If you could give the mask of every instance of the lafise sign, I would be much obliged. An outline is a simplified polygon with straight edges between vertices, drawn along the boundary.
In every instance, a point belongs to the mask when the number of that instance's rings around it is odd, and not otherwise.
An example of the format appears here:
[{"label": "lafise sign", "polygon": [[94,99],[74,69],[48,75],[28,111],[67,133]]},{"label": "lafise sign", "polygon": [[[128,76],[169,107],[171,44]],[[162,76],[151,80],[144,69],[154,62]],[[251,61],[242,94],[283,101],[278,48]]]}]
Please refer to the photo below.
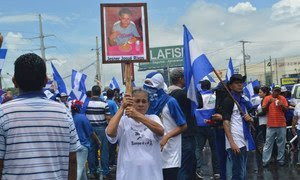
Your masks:
[{"label": "lafise sign", "polygon": [[150,61],[160,60],[165,59],[182,59],[183,57],[183,46],[171,46],[167,47],[151,48],[150,49]]}]

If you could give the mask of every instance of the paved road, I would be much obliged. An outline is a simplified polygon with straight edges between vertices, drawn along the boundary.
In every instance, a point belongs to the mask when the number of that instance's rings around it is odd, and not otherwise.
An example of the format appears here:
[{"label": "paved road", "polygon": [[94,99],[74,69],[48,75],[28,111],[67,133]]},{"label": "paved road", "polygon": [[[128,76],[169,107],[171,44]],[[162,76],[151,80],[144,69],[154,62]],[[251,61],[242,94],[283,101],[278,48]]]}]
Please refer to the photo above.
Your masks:
[{"label": "paved road", "polygon": [[[250,153],[248,154],[247,175],[247,179],[250,180],[300,180],[300,167],[296,167],[295,165],[297,157],[296,153],[292,153],[291,158],[292,160],[287,161],[286,165],[282,166],[277,165],[275,162],[270,163],[270,165],[266,168],[260,167],[258,168],[256,164],[256,160],[255,155],[254,153]],[[213,172],[212,171],[210,150],[207,146],[204,149],[203,159],[204,157],[203,164],[203,168],[204,180],[214,179],[212,177]],[[115,168],[112,173],[112,179],[115,179]]]},{"label": "paved road", "polygon": [[[247,170],[247,179],[252,180],[300,180],[300,167],[296,167],[295,165],[297,156],[292,154],[292,158],[293,160],[288,161],[285,166],[280,166],[273,162],[266,168],[260,167],[258,168],[256,164],[256,159],[254,153],[249,153],[248,157]],[[203,171],[205,178],[204,177],[205,180],[212,179],[212,173],[213,175],[212,168],[210,158],[210,152],[209,148],[205,148],[204,151],[204,166]]]}]

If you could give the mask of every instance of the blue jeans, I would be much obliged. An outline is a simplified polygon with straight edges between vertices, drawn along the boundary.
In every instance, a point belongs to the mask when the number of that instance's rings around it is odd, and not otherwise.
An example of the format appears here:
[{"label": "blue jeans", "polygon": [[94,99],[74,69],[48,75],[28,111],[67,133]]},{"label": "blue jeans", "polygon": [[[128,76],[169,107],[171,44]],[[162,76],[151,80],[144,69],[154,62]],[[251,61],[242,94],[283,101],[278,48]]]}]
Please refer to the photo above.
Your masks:
[{"label": "blue jeans", "polygon": [[219,161],[220,165],[220,179],[222,180],[226,180],[226,169],[227,157],[227,153],[225,147],[225,133],[223,128],[219,128],[217,127],[215,128],[216,140],[216,145],[217,157]]},{"label": "blue jeans", "polygon": [[[93,129],[100,140],[101,142],[100,151],[101,157],[100,155],[101,166],[101,170],[103,175],[108,175],[109,173],[109,158],[108,141],[105,132],[106,126],[101,126],[99,127],[93,127]],[[91,142],[91,147],[89,151],[88,160],[89,167],[91,172],[92,173],[96,174],[97,172],[97,166],[98,162],[97,153],[98,147],[96,143],[92,141]]]},{"label": "blue jeans", "polygon": [[247,158],[247,151],[245,146],[241,148],[240,147],[240,152],[239,154],[235,154],[232,150],[231,148],[227,150],[228,154],[228,158],[231,160],[232,164],[232,180],[245,180],[246,178],[246,172]]},{"label": "blue jeans", "polygon": [[177,180],[186,180],[195,179],[196,170],[196,166],[195,147],[196,146],[195,137],[193,136],[189,136],[187,137],[182,137],[182,149],[181,166],[179,169],[177,176]]},{"label": "blue jeans", "polygon": [[276,137],[277,137],[276,141],[278,149],[277,159],[280,163],[284,163],[284,158],[286,139],[286,127],[270,128],[268,127],[266,131],[266,141],[263,150],[263,154],[262,161],[264,165],[268,163],[271,157],[274,143]]},{"label": "blue jeans", "polygon": [[298,163],[300,163],[300,130],[297,130],[297,134],[298,144]]},{"label": "blue jeans", "polygon": [[196,142],[196,153],[197,165],[197,169],[201,169],[203,158],[203,154],[202,156],[204,146],[205,146],[207,140],[208,140],[211,151],[211,158],[213,169],[214,174],[219,174],[220,172],[219,162],[217,157],[216,146],[216,135],[214,129],[214,128],[208,126],[206,127],[197,127]]},{"label": "blue jeans", "polygon": [[85,166],[86,160],[87,162],[88,152],[88,148],[84,146],[80,146],[82,147],[76,152],[77,164],[77,180],[87,180]]}]

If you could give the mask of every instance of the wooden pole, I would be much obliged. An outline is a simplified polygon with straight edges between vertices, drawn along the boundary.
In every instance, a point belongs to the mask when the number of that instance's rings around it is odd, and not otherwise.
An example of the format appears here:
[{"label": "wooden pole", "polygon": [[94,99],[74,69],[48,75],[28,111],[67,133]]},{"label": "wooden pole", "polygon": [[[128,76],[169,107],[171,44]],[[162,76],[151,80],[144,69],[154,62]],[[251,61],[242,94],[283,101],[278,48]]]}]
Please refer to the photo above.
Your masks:
[{"label": "wooden pole", "polygon": [[127,94],[132,95],[132,86],[131,71],[130,73],[131,69],[131,64],[129,63],[125,63],[125,76],[126,92]]},{"label": "wooden pole", "polygon": [[229,95],[236,105],[237,105],[238,109],[239,110],[241,115],[244,116],[245,114],[242,109],[238,102],[236,101],[230,91],[225,83],[224,83],[219,75],[215,69],[213,70],[215,74],[223,86],[226,90]]}]

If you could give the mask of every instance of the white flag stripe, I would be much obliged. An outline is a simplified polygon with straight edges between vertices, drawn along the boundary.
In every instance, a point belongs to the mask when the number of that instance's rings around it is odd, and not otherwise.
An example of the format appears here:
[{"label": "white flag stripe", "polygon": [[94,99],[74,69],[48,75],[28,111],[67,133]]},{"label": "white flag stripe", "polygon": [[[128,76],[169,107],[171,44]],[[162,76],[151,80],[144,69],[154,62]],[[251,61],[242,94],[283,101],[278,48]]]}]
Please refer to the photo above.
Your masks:
[{"label": "white flag stripe", "polygon": [[194,103],[198,106],[197,98],[195,88],[194,79],[192,75],[190,85],[188,89],[188,92],[187,97],[194,102],[196,102]]},{"label": "white flag stripe", "polygon": [[246,87],[249,92],[250,97],[252,97],[254,95],[254,91],[253,88],[252,83],[249,83]]},{"label": "white flag stripe", "polygon": [[193,39],[192,38],[189,42],[190,55],[191,61],[191,65],[193,65],[194,60],[198,58],[200,55],[201,57],[201,54],[197,45],[196,41]]},{"label": "white flag stripe", "polygon": [[79,89],[80,83],[80,81],[82,77],[82,73],[77,72],[75,76],[74,85],[74,89]]}]

